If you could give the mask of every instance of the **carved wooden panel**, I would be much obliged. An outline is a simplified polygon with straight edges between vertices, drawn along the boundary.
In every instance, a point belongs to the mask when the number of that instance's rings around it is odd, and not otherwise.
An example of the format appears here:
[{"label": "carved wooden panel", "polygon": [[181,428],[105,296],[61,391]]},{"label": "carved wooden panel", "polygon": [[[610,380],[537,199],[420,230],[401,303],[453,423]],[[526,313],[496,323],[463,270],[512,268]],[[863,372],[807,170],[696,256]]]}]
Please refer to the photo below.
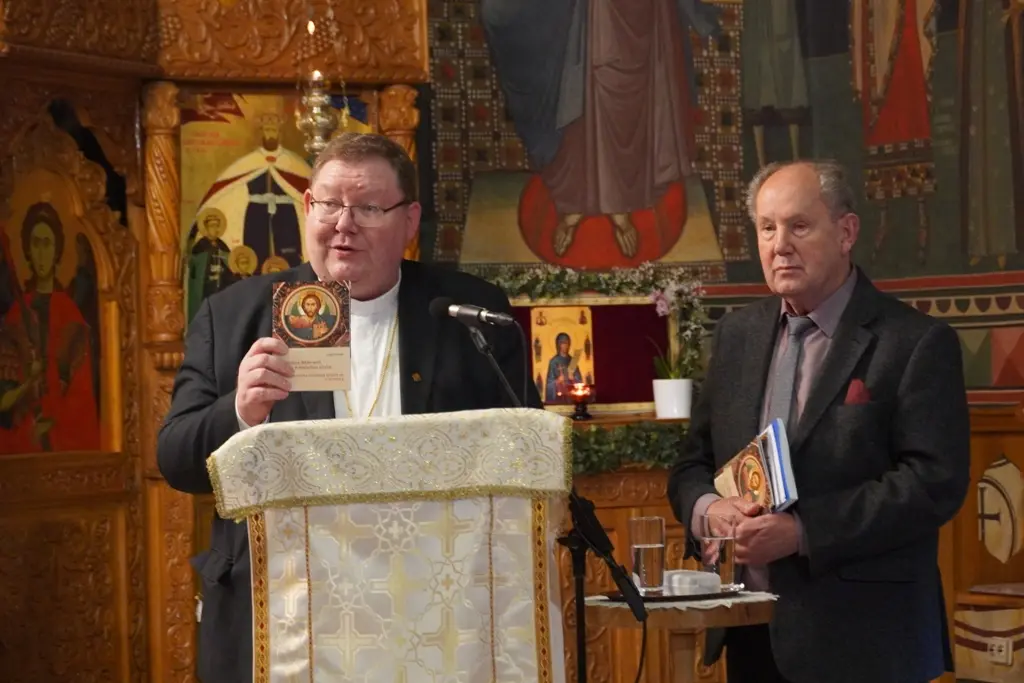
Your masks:
[{"label": "carved wooden panel", "polygon": [[[321,0],[159,0],[159,62],[169,78],[186,78],[294,81],[300,70],[318,69],[333,80],[370,83],[426,81],[428,77],[426,30],[426,0],[344,0],[338,3]],[[311,38],[307,30],[307,22],[312,18],[317,29]]]},{"label": "carved wooden panel", "polygon": [[85,3],[78,0],[6,0],[3,7],[4,22],[0,22],[0,42],[130,61],[155,62],[157,50],[157,15],[155,2],[125,2],[121,0],[91,0]]},{"label": "carved wooden panel", "polygon": [[1024,580],[1024,472],[1024,423],[1007,412],[1001,421],[992,414],[983,416],[976,413],[973,417],[971,482],[963,509],[958,517],[957,527],[959,590],[965,590],[980,584],[1019,582]]},{"label": "carved wooden panel", "polygon": [[[9,218],[15,203],[24,211],[24,199],[64,206],[62,218],[75,224],[94,259],[98,307],[101,449],[93,452],[40,452],[0,457],[0,584],[6,590],[0,608],[0,669],[10,681],[71,680],[143,680],[146,667],[144,530],[138,479],[140,447],[137,294],[138,245],[132,232],[107,203],[107,175],[103,167],[87,158],[72,136],[56,125],[47,105],[57,97],[70,103],[79,122],[92,132],[115,171],[127,175],[130,192],[136,171],[134,125],[135,95],[130,86],[99,78],[68,87],[59,76],[41,69],[34,74],[0,63],[0,210],[0,225]],[[5,12],[24,12],[24,6],[7,6]],[[8,327],[0,336],[18,334]],[[5,232],[10,237],[16,229],[7,225]],[[67,257],[74,260],[74,242]]]},{"label": "carved wooden panel", "polygon": [[196,603],[192,569],[189,563],[195,527],[192,510],[192,497],[171,489],[161,480],[148,480],[146,496],[149,513],[151,538],[150,551],[154,569],[148,595],[154,606],[148,628],[153,646],[154,660],[151,664],[152,679],[166,683],[189,683],[195,680],[195,653]]},{"label": "carved wooden panel", "polygon": [[141,188],[136,140],[137,88],[134,84],[96,76],[84,79],[69,79],[66,74],[41,70],[29,70],[14,66],[6,67],[0,62],[0,90],[3,94],[0,121],[0,145],[7,145],[31,121],[44,114],[48,104],[56,98],[65,99],[73,105],[80,120],[96,137],[104,154],[116,172],[126,178],[128,197],[141,203]]},{"label": "carved wooden panel", "polygon": [[127,634],[132,626],[119,606],[128,592],[129,569],[123,560],[128,512],[124,504],[91,504],[25,514],[10,510],[0,515],[0,585],[4,585],[4,598],[0,603],[0,667],[7,683],[70,680],[119,681],[131,667],[132,655]]}]

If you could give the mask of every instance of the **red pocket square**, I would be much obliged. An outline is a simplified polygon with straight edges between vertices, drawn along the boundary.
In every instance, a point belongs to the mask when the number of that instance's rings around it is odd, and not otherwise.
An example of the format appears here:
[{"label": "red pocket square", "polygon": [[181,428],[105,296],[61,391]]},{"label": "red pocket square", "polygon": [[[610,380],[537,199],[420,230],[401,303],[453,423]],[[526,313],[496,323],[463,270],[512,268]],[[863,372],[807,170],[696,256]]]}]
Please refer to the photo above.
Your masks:
[{"label": "red pocket square", "polygon": [[870,395],[862,380],[858,379],[852,379],[849,385],[844,404],[847,405],[856,405],[868,403],[870,400]]}]

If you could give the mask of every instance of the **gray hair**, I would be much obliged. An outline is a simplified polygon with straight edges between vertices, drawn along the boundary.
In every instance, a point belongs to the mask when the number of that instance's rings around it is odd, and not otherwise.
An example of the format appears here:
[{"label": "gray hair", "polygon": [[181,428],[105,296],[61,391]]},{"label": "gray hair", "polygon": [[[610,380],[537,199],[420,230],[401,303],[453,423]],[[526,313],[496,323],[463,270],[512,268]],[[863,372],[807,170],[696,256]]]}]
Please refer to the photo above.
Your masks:
[{"label": "gray hair", "polygon": [[855,194],[847,178],[846,170],[839,162],[829,159],[821,160],[801,160],[771,163],[760,169],[755,175],[748,186],[746,204],[749,217],[756,225],[756,198],[762,186],[772,175],[785,168],[797,165],[811,166],[818,176],[821,196],[834,220],[849,213],[855,213]]}]

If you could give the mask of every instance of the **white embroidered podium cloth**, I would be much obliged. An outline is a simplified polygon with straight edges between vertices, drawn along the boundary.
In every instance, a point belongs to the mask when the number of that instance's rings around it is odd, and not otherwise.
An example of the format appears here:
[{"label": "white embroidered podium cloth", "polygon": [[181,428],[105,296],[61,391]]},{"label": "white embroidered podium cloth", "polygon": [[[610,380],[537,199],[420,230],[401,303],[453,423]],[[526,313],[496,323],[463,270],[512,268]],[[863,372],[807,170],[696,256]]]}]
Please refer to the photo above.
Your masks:
[{"label": "white embroidered podium cloth", "polygon": [[564,676],[559,586],[553,551],[571,481],[571,421],[552,412],[529,409],[498,409],[363,420],[332,420],[265,424],[236,434],[207,460],[220,516],[249,523],[253,591],[254,679],[257,683],[463,683],[562,682]]}]

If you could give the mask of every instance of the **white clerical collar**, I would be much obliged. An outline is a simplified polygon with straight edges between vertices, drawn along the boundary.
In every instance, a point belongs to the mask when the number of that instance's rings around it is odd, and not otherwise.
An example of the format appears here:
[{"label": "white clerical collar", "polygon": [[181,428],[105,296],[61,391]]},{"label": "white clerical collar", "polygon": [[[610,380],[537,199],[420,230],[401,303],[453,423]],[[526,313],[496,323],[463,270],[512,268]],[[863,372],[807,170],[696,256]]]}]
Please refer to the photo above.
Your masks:
[{"label": "white clerical collar", "polygon": [[351,302],[351,312],[353,316],[368,317],[375,317],[383,315],[392,315],[397,308],[398,294],[401,281],[401,271],[399,271],[397,280],[393,287],[383,294],[373,299],[361,301],[353,299]]}]

